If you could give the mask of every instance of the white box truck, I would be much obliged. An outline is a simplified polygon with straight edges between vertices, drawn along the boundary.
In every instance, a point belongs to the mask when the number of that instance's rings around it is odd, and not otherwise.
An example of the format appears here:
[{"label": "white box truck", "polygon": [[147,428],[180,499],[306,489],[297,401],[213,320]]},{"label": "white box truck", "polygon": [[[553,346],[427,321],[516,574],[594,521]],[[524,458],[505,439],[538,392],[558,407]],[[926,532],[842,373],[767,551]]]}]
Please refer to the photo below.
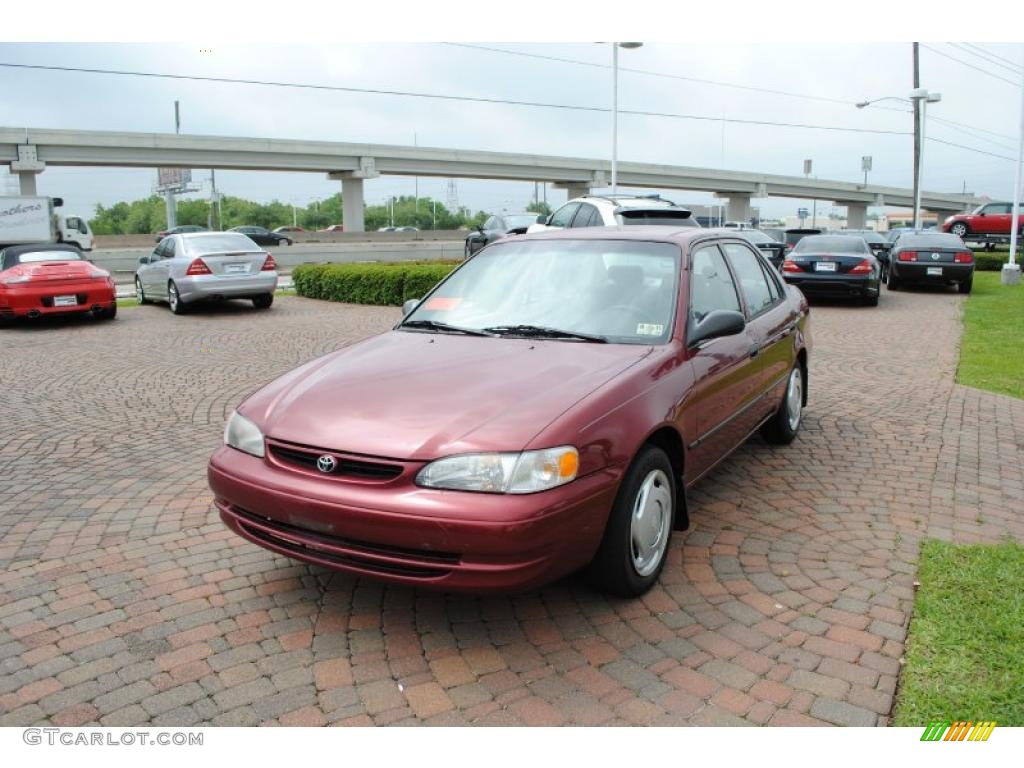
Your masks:
[{"label": "white box truck", "polygon": [[94,237],[85,219],[79,216],[64,214],[54,209],[61,207],[63,202],[60,198],[17,196],[0,196],[0,246],[31,243],[64,242],[74,245],[85,252],[93,249]]}]

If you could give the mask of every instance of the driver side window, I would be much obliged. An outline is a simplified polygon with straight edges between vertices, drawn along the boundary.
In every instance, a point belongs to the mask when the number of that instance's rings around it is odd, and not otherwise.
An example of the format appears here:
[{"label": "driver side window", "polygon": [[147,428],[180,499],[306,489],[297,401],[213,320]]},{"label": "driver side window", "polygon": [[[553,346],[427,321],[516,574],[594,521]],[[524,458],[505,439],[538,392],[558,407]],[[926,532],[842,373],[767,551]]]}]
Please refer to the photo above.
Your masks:
[{"label": "driver side window", "polygon": [[549,226],[567,228],[580,204],[578,203],[569,203],[556,211],[552,216]]},{"label": "driver side window", "polygon": [[742,311],[735,284],[724,257],[718,247],[713,245],[698,249],[691,257],[690,282],[691,283],[689,317],[696,322],[700,322],[710,312],[716,310]]}]

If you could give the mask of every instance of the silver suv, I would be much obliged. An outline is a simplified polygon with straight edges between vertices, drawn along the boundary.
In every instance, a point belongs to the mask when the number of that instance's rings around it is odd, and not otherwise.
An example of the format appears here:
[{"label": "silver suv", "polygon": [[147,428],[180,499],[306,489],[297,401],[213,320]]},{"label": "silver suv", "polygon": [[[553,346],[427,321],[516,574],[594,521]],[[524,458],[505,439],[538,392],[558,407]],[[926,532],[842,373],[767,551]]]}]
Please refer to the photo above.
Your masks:
[{"label": "silver suv", "polygon": [[690,211],[656,195],[641,196],[631,195],[588,195],[570,200],[551,214],[546,223],[538,223],[530,226],[527,232],[532,233],[550,229],[630,225],[663,225],[679,227],[700,227]]}]

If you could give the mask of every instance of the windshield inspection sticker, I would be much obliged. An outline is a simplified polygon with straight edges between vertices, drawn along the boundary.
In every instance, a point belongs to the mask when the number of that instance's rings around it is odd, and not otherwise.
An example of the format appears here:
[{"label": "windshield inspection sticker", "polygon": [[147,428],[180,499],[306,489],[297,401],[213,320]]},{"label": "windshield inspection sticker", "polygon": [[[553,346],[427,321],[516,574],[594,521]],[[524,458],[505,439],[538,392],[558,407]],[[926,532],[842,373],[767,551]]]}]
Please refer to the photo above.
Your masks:
[{"label": "windshield inspection sticker", "polygon": [[637,325],[637,335],[643,335],[658,336],[662,335],[665,326],[661,324],[652,324],[642,323]]},{"label": "windshield inspection sticker", "polygon": [[428,300],[424,306],[424,310],[447,311],[456,308],[462,301],[461,297],[436,297]]}]

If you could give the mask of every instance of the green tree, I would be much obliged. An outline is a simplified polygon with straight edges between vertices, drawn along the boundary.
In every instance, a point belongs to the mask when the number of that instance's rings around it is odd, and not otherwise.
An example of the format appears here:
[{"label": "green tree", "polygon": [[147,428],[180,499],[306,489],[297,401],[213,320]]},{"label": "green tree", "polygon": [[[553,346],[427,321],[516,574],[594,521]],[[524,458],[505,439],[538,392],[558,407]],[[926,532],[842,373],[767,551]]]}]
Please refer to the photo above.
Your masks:
[{"label": "green tree", "polygon": [[529,204],[526,208],[526,211],[533,212],[547,216],[550,216],[552,210],[548,203],[543,201],[538,201]]}]

